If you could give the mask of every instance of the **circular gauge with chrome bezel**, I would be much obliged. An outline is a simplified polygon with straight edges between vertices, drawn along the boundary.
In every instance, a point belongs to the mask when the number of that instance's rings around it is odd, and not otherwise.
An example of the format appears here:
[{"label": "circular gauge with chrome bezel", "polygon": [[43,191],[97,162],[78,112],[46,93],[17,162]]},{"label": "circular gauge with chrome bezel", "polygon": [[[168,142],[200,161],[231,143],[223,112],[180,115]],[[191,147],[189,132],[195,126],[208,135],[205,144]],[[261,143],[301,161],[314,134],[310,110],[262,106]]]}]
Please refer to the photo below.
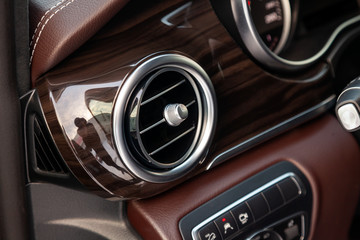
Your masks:
[{"label": "circular gauge with chrome bezel", "polygon": [[258,33],[262,40],[268,48],[276,54],[279,54],[286,44],[289,38],[291,26],[291,10],[289,0],[247,0],[247,5],[253,22]]}]

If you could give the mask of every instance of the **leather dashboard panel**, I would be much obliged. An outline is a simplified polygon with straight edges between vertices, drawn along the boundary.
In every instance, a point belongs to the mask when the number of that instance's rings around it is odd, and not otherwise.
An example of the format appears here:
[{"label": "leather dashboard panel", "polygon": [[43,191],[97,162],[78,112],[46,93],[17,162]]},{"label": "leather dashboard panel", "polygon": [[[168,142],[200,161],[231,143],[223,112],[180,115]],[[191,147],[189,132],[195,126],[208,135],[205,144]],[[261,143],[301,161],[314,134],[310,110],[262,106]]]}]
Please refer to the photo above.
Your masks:
[{"label": "leather dashboard panel", "polygon": [[312,225],[309,239],[317,240],[326,239],[346,239],[352,218],[357,202],[360,189],[360,152],[357,144],[353,137],[342,129],[333,115],[326,115],[305,125],[299,127],[245,153],[236,157],[221,165],[161,195],[148,199],[128,202],[128,213],[129,221],[144,239],[182,239],[177,225],[181,218],[204,203],[223,192],[253,175],[280,161],[289,161],[296,165],[307,177],[311,185],[313,193],[313,202]]},{"label": "leather dashboard panel", "polygon": [[129,0],[53,0],[49,1],[39,0],[30,0],[29,4],[30,18],[30,50],[31,78],[33,82],[41,75],[53,67],[68,56],[77,49],[93,35],[117,13]]}]

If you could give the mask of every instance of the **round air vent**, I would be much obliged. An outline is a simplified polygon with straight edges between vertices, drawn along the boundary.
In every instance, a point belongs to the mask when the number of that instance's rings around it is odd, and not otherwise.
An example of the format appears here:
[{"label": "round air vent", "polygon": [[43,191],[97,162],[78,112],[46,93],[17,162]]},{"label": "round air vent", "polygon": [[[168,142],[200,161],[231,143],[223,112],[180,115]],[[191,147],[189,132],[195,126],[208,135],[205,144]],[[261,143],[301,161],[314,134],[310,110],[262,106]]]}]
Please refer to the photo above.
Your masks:
[{"label": "round air vent", "polygon": [[138,87],[133,93],[128,106],[126,110],[125,133],[133,155],[137,156],[137,159],[150,167],[164,169],[168,169],[176,166],[182,163],[192,152],[199,138],[202,120],[202,100],[196,83],[190,75],[182,69],[176,68],[163,68],[150,74],[140,83]]},{"label": "round air vent", "polygon": [[154,182],[166,182],[174,180],[186,174],[204,158],[209,147],[215,125],[215,114],[216,108],[214,91],[210,80],[202,68],[192,60],[179,54],[162,54],[145,60],[127,77],[119,91],[114,108],[113,118],[114,139],[119,153],[125,165],[137,176],[147,181]]}]

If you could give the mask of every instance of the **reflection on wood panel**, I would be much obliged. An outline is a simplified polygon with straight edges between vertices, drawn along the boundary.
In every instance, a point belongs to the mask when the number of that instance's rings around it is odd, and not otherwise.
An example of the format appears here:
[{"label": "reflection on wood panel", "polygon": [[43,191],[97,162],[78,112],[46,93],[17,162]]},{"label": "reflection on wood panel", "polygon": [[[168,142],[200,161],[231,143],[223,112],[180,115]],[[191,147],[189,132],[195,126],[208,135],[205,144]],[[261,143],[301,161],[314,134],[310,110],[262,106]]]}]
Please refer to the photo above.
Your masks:
[{"label": "reflection on wood panel", "polygon": [[[333,90],[328,75],[317,81],[298,83],[281,80],[266,73],[249,59],[231,38],[216,16],[207,0],[191,1],[152,1],[136,0],[130,2],[109,24],[80,49],[58,66],[37,80],[37,87],[48,124],[55,140],[66,162],[82,183],[99,194],[108,197],[115,195],[129,198],[148,197],[171,187],[185,179],[166,184],[155,184],[142,181],[129,172],[123,164],[114,146],[111,125],[113,101],[123,81],[141,59],[151,54],[162,51],[176,51],[191,57],[201,65],[211,78],[217,95],[218,107],[218,117],[216,134],[205,163],[211,161],[216,155],[265,130],[317,104],[329,96]],[[207,164],[203,164],[194,172],[198,172]],[[75,120],[79,123],[80,127],[75,124]]]}]

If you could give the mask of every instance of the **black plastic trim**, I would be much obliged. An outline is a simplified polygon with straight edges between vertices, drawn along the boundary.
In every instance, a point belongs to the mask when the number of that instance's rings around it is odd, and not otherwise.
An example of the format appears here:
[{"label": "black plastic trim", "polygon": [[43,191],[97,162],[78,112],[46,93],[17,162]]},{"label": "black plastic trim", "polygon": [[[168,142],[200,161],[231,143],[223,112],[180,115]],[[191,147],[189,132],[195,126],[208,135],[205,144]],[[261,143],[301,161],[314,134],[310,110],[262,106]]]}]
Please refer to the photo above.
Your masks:
[{"label": "black plastic trim", "polygon": [[27,192],[31,207],[30,211],[32,222],[32,240],[39,240],[59,239],[76,240],[84,239],[89,240],[116,240],[120,239],[135,240],[141,238],[133,229],[127,219],[126,212],[126,201],[110,201],[102,198],[90,193],[75,190],[47,183],[31,183],[27,185]]},{"label": "black plastic trim", "polygon": [[[310,185],[303,173],[292,164],[288,162],[281,162],[257,174],[211,200],[193,211],[180,220],[179,225],[179,229],[184,240],[192,239],[192,233],[193,229],[205,220],[210,218],[230,205],[272,181],[286,174],[293,173],[302,184],[301,190],[302,194],[297,198],[291,201],[282,207],[272,212],[261,219],[254,224],[248,227],[247,230],[241,233],[236,237],[243,237],[248,236],[282,219],[299,212],[303,212],[307,215],[311,216],[312,204],[312,194]],[[305,222],[305,237],[309,234],[310,220]]]}]

